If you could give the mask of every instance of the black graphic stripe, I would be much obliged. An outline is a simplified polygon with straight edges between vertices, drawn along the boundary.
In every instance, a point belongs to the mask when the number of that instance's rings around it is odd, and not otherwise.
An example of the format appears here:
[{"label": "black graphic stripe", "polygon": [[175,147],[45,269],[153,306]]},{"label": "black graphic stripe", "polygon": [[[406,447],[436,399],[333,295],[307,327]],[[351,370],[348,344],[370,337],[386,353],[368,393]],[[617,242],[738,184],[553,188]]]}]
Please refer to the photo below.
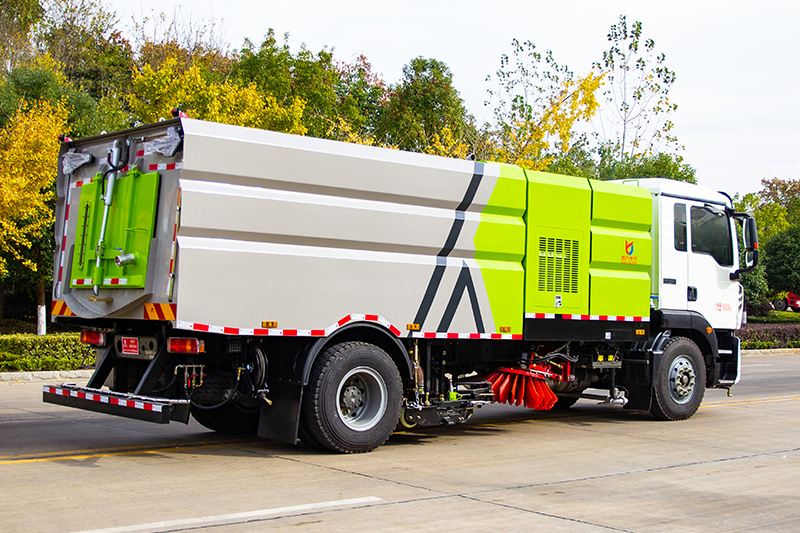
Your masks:
[{"label": "black graphic stripe", "polygon": [[484,173],[484,164],[476,161],[474,172],[463,199],[456,209],[455,218],[452,226],[442,250],[437,255],[437,263],[430,280],[413,323],[422,325],[426,320],[431,307],[444,275],[446,264],[445,258],[451,253],[455,246],[465,221],[465,211],[469,208],[475,197]]},{"label": "black graphic stripe", "polygon": [[437,330],[439,332],[445,332],[449,329],[465,289],[471,303],[473,315],[475,319],[476,329],[477,333],[485,333],[484,325],[481,314],[477,295],[468,265],[463,261],[462,268],[441,321]]}]

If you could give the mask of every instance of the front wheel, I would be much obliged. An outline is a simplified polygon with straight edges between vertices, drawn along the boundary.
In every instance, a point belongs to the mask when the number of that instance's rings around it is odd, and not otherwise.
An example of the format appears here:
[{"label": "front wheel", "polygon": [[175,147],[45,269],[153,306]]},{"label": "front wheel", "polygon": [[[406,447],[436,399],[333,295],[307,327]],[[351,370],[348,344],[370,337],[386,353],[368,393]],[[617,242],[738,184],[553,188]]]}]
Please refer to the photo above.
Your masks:
[{"label": "front wheel", "polygon": [[684,420],[692,416],[698,409],[704,396],[706,375],[704,360],[698,347],[692,340],[682,337],[677,337],[670,340],[665,347],[653,388],[653,399],[651,403],[650,412],[657,418],[663,420]]},{"label": "front wheel", "polygon": [[385,351],[373,345],[361,342],[347,342],[330,347],[315,361],[302,410],[304,427],[318,444],[334,451],[350,453],[368,452],[383,444],[391,435],[398,422],[402,399],[402,386],[399,372],[395,364]]},{"label": "front wheel", "polygon": [[783,312],[783,311],[787,311],[788,307],[788,303],[786,299],[782,297],[782,299],[775,300],[773,303],[775,310]]}]

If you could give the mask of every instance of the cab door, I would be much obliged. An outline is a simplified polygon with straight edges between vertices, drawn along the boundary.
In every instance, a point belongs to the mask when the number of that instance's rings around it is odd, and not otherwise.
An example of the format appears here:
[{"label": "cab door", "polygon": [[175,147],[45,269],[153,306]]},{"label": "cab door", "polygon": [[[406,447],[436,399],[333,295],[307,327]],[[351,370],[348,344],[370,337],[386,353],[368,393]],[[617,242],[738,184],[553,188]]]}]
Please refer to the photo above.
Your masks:
[{"label": "cab door", "polygon": [[688,254],[687,201],[673,197],[661,196],[660,203],[660,223],[659,227],[660,239],[659,255],[657,280],[659,297],[658,308],[674,310],[688,310],[688,300],[687,296],[689,259]]},{"label": "cab door", "polygon": [[738,269],[738,255],[734,240],[735,231],[731,219],[723,206],[687,200],[687,225],[689,241],[687,283],[686,287],[687,309],[701,313],[714,329],[735,329],[738,325],[737,317],[740,287],[737,280],[731,280],[731,274]]}]

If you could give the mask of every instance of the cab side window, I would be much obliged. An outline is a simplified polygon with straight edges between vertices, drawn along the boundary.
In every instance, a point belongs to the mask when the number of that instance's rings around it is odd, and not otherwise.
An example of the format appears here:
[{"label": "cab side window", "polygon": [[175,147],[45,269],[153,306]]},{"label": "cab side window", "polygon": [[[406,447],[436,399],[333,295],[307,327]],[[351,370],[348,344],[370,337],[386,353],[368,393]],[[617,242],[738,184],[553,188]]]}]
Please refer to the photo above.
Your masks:
[{"label": "cab side window", "polygon": [[686,208],[685,204],[679,203],[674,204],[674,245],[676,250],[681,251],[687,251],[687,235],[686,212]]},{"label": "cab side window", "polygon": [[709,254],[722,266],[733,266],[733,253],[729,221],[724,212],[713,207],[707,205],[702,207],[696,206],[691,207],[691,244],[692,252]]}]

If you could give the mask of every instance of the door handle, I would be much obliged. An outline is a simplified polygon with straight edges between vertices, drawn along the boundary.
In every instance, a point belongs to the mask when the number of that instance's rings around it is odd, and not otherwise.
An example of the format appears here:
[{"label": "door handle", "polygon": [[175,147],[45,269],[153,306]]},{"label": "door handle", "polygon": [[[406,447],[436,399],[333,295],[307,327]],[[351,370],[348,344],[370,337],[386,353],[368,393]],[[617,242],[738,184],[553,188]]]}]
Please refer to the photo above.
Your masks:
[{"label": "door handle", "polygon": [[687,297],[688,301],[697,301],[697,288],[695,287],[689,286],[688,288],[688,292]]}]

